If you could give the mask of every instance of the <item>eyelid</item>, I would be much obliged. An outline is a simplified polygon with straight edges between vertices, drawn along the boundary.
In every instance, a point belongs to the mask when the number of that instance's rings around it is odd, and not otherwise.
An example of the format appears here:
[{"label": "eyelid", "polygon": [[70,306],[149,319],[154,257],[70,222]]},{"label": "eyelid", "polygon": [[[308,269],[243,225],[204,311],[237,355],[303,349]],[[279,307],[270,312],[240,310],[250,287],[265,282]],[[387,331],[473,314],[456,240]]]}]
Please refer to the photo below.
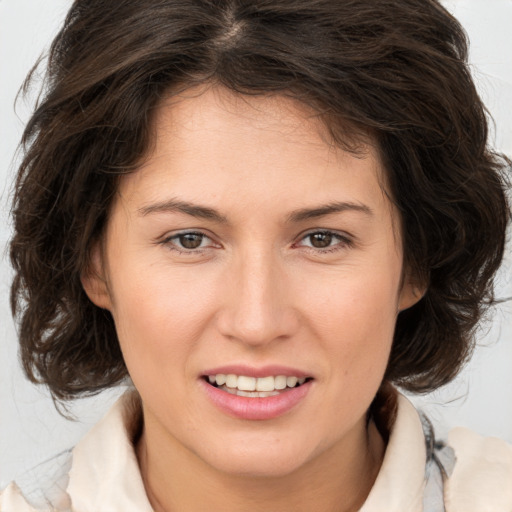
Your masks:
[{"label": "eyelid", "polygon": [[[198,254],[208,249],[220,247],[220,244],[217,243],[212,236],[199,229],[184,229],[168,233],[157,240],[157,244],[169,246],[171,249],[184,254]],[[181,248],[176,244],[173,243],[173,241],[184,235],[198,235],[206,239],[210,240],[210,244],[206,246],[193,249]]]},{"label": "eyelid", "polygon": [[[353,246],[354,242],[353,237],[347,233],[325,228],[314,228],[302,233],[297,237],[297,241],[293,245],[298,245],[301,247],[321,253],[324,252],[332,252],[335,250],[340,250],[344,248]],[[299,245],[304,240],[308,237],[318,233],[332,235],[339,243],[323,248],[316,248],[309,245]]]}]

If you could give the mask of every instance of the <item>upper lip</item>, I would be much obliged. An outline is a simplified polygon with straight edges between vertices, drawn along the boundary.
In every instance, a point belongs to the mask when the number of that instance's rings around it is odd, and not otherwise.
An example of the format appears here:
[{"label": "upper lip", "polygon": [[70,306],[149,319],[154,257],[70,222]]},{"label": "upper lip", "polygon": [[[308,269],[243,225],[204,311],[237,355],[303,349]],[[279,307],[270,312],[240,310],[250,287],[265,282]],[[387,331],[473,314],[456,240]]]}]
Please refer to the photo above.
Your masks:
[{"label": "upper lip", "polygon": [[259,377],[276,376],[280,375],[287,376],[294,376],[300,378],[312,377],[313,376],[309,373],[299,369],[281,365],[268,365],[260,367],[249,366],[242,364],[234,364],[232,365],[225,365],[209,369],[203,372],[203,376],[222,374],[232,374],[240,376],[240,375],[258,378]]}]

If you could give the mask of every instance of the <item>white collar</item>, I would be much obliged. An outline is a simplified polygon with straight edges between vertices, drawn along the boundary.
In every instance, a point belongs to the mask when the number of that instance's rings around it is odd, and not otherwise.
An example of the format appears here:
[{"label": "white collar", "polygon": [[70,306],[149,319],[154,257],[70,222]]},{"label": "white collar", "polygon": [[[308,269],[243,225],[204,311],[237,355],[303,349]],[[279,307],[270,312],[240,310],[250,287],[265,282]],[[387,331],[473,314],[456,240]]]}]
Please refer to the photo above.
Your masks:
[{"label": "white collar", "polygon": [[73,509],[82,512],[112,512],[116,511],[131,512],[151,512],[152,508],[146,494],[132,442],[133,429],[141,413],[140,403],[136,392],[127,392],[117,401],[107,414],[73,449],[73,461],[69,476],[67,492],[71,498]]},{"label": "white collar", "polygon": [[405,512],[423,512],[423,494],[425,483],[426,450],[424,433],[418,413],[412,404],[403,395],[398,394],[398,412],[393,426],[390,435],[383,462],[376,480],[360,512]]}]

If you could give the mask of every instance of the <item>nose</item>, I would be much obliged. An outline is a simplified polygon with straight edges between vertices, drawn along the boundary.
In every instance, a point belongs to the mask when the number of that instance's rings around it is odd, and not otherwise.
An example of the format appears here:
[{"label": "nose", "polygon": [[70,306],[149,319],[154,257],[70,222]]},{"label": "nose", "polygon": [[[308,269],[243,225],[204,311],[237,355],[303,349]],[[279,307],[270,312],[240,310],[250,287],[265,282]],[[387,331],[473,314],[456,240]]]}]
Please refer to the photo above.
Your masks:
[{"label": "nose", "polygon": [[218,313],[218,327],[222,335],[253,347],[264,346],[276,340],[283,340],[291,337],[296,333],[299,326],[299,315],[294,306],[287,280],[286,271],[278,256],[271,253],[271,251],[257,253],[254,251],[249,254],[242,255],[236,261],[232,261],[226,277],[225,287],[226,295],[222,302],[223,306]]}]

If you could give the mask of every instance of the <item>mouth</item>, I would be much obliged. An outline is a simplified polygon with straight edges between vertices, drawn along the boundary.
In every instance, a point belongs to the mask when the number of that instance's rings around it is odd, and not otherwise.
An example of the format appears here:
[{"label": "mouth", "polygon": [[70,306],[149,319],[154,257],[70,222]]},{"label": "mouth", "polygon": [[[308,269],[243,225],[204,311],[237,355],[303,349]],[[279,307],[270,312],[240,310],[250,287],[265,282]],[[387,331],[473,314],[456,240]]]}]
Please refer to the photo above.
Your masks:
[{"label": "mouth", "polygon": [[302,386],[312,380],[312,377],[287,376],[283,375],[270,375],[262,377],[255,377],[243,375],[229,374],[218,373],[218,374],[205,375],[201,378],[209,385],[227,393],[243,397],[256,398],[265,398],[280,395],[294,389]]}]

